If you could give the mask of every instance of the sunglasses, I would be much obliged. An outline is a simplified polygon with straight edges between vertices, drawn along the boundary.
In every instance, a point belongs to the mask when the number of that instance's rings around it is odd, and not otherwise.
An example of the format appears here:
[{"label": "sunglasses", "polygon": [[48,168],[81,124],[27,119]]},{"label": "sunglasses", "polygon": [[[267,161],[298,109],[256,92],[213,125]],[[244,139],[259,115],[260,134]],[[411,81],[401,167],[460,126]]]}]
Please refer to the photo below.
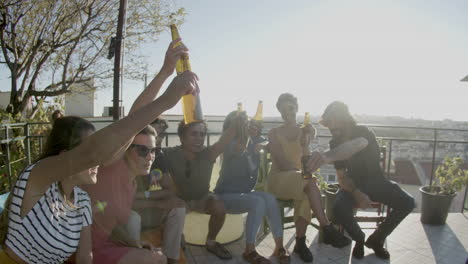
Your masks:
[{"label": "sunglasses", "polygon": [[146,158],[149,153],[150,153],[155,156],[157,148],[148,148],[147,146],[138,144],[132,144],[129,146],[135,148],[138,155],[143,158]]}]

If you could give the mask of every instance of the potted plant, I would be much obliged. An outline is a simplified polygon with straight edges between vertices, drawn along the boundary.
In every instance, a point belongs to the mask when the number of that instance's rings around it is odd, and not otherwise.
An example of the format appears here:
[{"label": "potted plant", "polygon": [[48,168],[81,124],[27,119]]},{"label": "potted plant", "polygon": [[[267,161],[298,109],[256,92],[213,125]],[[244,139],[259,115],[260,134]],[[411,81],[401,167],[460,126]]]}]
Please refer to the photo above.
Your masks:
[{"label": "potted plant", "polygon": [[464,162],[462,158],[458,157],[445,157],[443,163],[436,169],[435,176],[436,185],[428,186],[423,186],[419,189],[422,195],[421,214],[421,222],[425,224],[437,225],[441,225],[445,224],[449,209],[453,199],[456,195],[468,182],[468,172],[461,167]]}]

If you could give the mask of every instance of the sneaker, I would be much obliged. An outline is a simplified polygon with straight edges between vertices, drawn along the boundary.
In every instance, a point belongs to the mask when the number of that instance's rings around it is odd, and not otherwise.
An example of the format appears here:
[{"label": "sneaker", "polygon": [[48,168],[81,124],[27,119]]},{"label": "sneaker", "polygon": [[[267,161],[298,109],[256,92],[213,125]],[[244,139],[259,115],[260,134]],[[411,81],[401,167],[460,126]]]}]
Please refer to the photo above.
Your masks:
[{"label": "sneaker", "polygon": [[312,262],[313,260],[313,256],[311,252],[307,246],[305,242],[306,236],[300,238],[296,238],[296,243],[294,249],[294,253],[298,254],[302,261],[307,262]]},{"label": "sneaker", "polygon": [[362,259],[364,256],[364,243],[362,242],[356,242],[355,246],[354,247],[352,252],[352,256],[356,258],[357,259]]},{"label": "sneaker", "polygon": [[223,260],[227,260],[232,259],[232,256],[230,252],[222,245],[218,242],[214,241],[212,243],[208,243],[207,241],[206,248],[207,250],[218,257],[219,258]]},{"label": "sneaker", "polygon": [[382,259],[386,260],[390,258],[390,254],[389,253],[383,246],[384,242],[382,238],[381,240],[377,235],[373,234],[367,239],[366,243],[365,241],[365,246],[372,249],[374,251],[376,256]]},{"label": "sneaker", "polygon": [[322,227],[323,233],[323,240],[325,244],[330,244],[334,247],[338,248],[342,248],[350,244],[351,240],[343,235],[343,234],[337,231],[331,223],[330,225]]}]

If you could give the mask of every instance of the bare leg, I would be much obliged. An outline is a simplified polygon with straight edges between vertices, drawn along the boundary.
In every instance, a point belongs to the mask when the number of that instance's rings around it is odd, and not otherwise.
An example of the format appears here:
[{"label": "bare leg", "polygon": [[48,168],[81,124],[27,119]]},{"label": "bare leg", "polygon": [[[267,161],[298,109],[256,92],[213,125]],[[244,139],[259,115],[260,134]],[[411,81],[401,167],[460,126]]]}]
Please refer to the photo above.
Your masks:
[{"label": "bare leg", "polygon": [[207,235],[206,248],[207,250],[223,260],[230,259],[233,257],[228,250],[223,246],[219,243],[215,241],[217,236],[221,229],[224,223],[226,214],[223,200],[219,200],[212,196],[206,203],[206,213],[210,215],[209,226],[209,230]]},{"label": "bare leg", "polygon": [[296,225],[296,242],[294,248],[294,252],[298,254],[301,259],[305,262],[312,262],[313,260],[313,256],[308,247],[306,244],[306,236],[305,236],[308,223],[303,217],[299,217],[295,223]]},{"label": "bare leg", "polygon": [[304,237],[306,233],[308,223],[304,218],[300,217],[299,217],[297,221],[295,222],[296,230],[296,237]]},{"label": "bare leg", "polygon": [[313,178],[308,182],[306,186],[304,186],[304,191],[307,195],[311,208],[315,214],[317,218],[317,219],[322,227],[327,226],[331,223],[330,222],[326,216],[324,212],[324,211],[321,200],[321,194],[316,182],[317,181]]},{"label": "bare leg", "polygon": [[244,250],[245,254],[246,254],[250,253],[255,250],[255,244],[251,243],[246,243],[245,252]]},{"label": "bare leg", "polygon": [[277,252],[279,249],[284,248],[283,243],[283,238],[281,237],[279,238],[274,238],[275,243],[275,247],[274,252]]},{"label": "bare leg", "polygon": [[206,213],[210,215],[209,224],[209,229],[207,237],[207,240],[216,240],[216,238],[222,227],[224,223],[226,214],[225,211],[224,204],[221,200],[217,200],[217,199],[212,198],[207,201]]}]

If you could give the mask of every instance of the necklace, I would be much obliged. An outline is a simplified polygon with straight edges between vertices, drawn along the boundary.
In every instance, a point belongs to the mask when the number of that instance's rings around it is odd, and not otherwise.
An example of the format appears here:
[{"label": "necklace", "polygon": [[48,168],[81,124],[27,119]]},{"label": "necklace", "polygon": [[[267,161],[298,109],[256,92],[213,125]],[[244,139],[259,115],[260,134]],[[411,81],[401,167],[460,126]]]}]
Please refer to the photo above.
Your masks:
[{"label": "necklace", "polygon": [[64,190],[61,182],[59,181],[57,185],[58,185],[59,190],[64,200],[64,203],[68,205],[73,208],[75,207],[72,201],[74,200],[74,193],[73,189],[70,196],[70,200],[66,198],[68,197],[67,196]]}]

